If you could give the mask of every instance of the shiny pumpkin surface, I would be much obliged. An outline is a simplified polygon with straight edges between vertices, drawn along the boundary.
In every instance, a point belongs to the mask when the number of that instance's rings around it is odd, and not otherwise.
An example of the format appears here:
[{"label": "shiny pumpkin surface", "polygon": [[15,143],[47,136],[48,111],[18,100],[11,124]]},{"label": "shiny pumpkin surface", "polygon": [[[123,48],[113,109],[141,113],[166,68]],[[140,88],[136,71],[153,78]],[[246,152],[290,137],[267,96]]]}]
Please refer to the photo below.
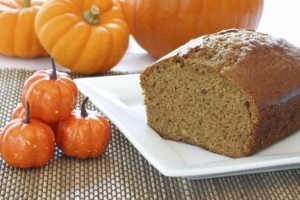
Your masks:
[{"label": "shiny pumpkin surface", "polygon": [[[0,54],[8,56],[13,56],[25,58],[30,58],[48,55],[47,53],[40,43],[35,33],[34,26],[34,22],[36,14],[42,5],[43,5],[44,1],[40,0],[1,0],[0,3]],[[27,7],[24,7],[24,2],[27,2]]]},{"label": "shiny pumpkin surface", "polygon": [[38,120],[31,119],[30,123],[25,123],[24,119],[19,118],[11,121],[4,127],[0,135],[0,153],[2,157],[8,165],[15,167],[25,168],[40,167],[46,164],[52,157],[54,153],[55,147],[55,139],[54,134],[51,128],[46,124]]},{"label": "shiny pumpkin surface", "polygon": [[159,0],[121,0],[125,17],[130,29],[130,31],[134,38],[140,46],[156,57],[159,58],[168,53],[192,39],[204,35],[231,28],[243,28],[256,29],[259,23],[263,9],[263,0],[213,0],[188,0],[184,1],[174,0],[163,1]]},{"label": "shiny pumpkin surface", "polygon": [[[128,47],[129,41],[129,29],[124,19],[123,14],[118,2],[114,0],[74,0],[66,1],[56,0],[47,1],[39,11],[36,18],[35,25],[36,34],[45,48],[58,63],[63,66],[70,69],[75,72],[83,74],[90,74],[98,72],[105,72],[112,68],[120,61]],[[99,21],[96,20],[97,16],[91,17],[87,17],[87,21],[83,16],[86,11],[96,11],[100,12],[98,17]]]},{"label": "shiny pumpkin surface", "polygon": [[43,120],[41,121],[45,122],[50,123],[67,119],[70,115],[73,109],[76,107],[78,95],[78,91],[77,87],[75,83],[68,74],[61,72],[56,72],[57,77],[53,79],[52,74],[53,76],[52,70],[41,70],[37,71],[25,81],[22,92],[22,104],[24,108],[26,101],[30,101],[31,114],[31,118]]},{"label": "shiny pumpkin surface", "polygon": [[95,158],[100,156],[108,147],[109,143],[111,139],[111,131],[110,126],[107,120],[102,116],[94,112],[88,112],[88,116],[85,117],[81,116],[80,112],[75,110],[68,119],[60,123],[56,135],[56,141],[58,148],[62,150],[64,154],[70,157],[75,157],[83,159],[90,158]]},{"label": "shiny pumpkin surface", "polygon": [[[11,120],[20,118],[24,119],[26,114],[26,111],[22,104],[23,103],[18,103],[16,107],[13,110],[11,116]],[[60,121],[57,121],[53,122],[49,122],[51,123],[44,122],[47,124],[51,127],[54,132],[56,132],[59,122]]]}]

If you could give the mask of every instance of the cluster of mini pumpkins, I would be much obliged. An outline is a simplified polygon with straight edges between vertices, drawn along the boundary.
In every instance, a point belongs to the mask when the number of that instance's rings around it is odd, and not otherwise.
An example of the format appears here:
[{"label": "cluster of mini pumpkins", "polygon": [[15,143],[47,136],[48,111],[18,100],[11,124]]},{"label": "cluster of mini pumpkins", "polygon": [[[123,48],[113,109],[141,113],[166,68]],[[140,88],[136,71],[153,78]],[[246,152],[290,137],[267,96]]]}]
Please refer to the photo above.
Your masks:
[{"label": "cluster of mini pumpkins", "polygon": [[207,34],[230,28],[244,28],[255,29],[258,25],[263,11],[263,0],[248,0],[244,1],[236,0],[218,0],[214,1],[200,0],[191,0],[185,1],[175,0],[169,1],[151,0],[70,0],[66,1],[58,0],[1,0],[0,5],[0,54],[10,56],[24,57],[26,58],[50,55],[61,65],[77,73],[89,74],[108,71],[122,59],[129,45],[129,39],[130,33],[140,46],[154,56],[158,58],[168,53],[191,39]]},{"label": "cluster of mini pumpkins", "polygon": [[88,97],[85,98],[81,106],[81,110],[76,110],[78,98],[78,90],[76,84],[67,73],[60,72],[56,71],[53,58],[51,57],[53,68],[52,70],[41,70],[37,71],[26,80],[22,89],[21,103],[19,103],[12,113],[11,120],[3,129],[0,134],[0,155],[10,166],[24,168],[40,167],[46,164],[53,157],[56,145],[66,156],[74,157],[82,159],[99,157],[108,147],[111,137],[111,130],[109,122],[104,116],[92,111],[88,111],[85,107]]}]

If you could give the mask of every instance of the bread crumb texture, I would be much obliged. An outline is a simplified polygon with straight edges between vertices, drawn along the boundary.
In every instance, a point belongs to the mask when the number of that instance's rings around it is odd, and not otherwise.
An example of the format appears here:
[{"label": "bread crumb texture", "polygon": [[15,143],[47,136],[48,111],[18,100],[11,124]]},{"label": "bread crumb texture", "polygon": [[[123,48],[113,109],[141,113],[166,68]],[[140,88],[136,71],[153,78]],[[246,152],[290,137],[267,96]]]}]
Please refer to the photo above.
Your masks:
[{"label": "bread crumb texture", "polygon": [[249,156],[282,139],[300,128],[300,103],[299,98],[300,78],[300,56],[299,49],[283,39],[274,38],[268,35],[250,30],[243,30],[232,29],[201,37],[193,40],[162,58],[142,72],[140,76],[140,83],[143,90],[148,125],[164,138],[196,145],[213,152],[235,158]]}]

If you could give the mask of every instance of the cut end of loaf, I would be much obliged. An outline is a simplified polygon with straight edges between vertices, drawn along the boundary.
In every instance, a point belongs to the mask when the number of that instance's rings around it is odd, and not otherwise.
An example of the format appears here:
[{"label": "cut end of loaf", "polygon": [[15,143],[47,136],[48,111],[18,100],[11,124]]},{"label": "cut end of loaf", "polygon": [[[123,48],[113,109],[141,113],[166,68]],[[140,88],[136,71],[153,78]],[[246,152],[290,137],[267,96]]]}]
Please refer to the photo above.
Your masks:
[{"label": "cut end of loaf", "polygon": [[250,30],[229,29],[217,33],[199,37],[171,52],[143,71],[140,77],[140,81],[145,97],[145,102],[148,125],[154,129],[164,138],[193,144],[217,153],[231,157],[243,157],[251,155],[295,132],[300,129],[300,92],[299,88],[300,64],[300,52],[299,48],[282,39]]},{"label": "cut end of loaf", "polygon": [[213,67],[208,67],[198,63],[185,61],[184,64],[178,57],[160,62],[158,66],[149,68],[145,73],[141,75],[141,84],[144,91],[148,125],[164,138],[178,141],[182,141],[190,144],[197,145],[207,150],[232,157],[244,157],[248,155],[248,147],[247,143],[249,143],[252,125],[251,104],[247,96],[243,93],[234,85],[215,71]]}]

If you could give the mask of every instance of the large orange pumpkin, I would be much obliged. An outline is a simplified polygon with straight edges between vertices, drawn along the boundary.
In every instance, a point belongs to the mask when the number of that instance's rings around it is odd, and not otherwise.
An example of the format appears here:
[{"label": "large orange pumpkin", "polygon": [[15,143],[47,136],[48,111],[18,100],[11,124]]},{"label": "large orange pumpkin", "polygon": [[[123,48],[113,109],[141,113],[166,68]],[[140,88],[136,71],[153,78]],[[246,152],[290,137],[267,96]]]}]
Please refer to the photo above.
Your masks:
[{"label": "large orange pumpkin", "polygon": [[36,14],[41,6],[43,5],[44,1],[40,0],[1,0],[0,3],[0,54],[8,56],[13,56],[25,58],[30,58],[48,55],[40,43],[35,33],[34,26],[34,22]]},{"label": "large orange pumpkin", "polygon": [[256,29],[259,23],[262,14],[263,6],[263,0],[182,0],[184,1],[176,0],[121,0],[124,14],[132,35],[139,45],[153,55],[159,58],[192,39],[202,35],[213,33],[224,29],[235,28],[245,28]]},{"label": "large orange pumpkin", "polygon": [[67,1],[57,0],[46,1],[37,14],[35,22],[35,27],[36,33],[41,43],[54,59],[58,63],[63,66],[70,69],[75,72],[85,74],[90,74],[98,72],[103,72],[107,71],[116,65],[121,59],[127,50],[129,42],[129,29],[123,15],[123,13],[118,2],[114,0],[69,0]]}]

